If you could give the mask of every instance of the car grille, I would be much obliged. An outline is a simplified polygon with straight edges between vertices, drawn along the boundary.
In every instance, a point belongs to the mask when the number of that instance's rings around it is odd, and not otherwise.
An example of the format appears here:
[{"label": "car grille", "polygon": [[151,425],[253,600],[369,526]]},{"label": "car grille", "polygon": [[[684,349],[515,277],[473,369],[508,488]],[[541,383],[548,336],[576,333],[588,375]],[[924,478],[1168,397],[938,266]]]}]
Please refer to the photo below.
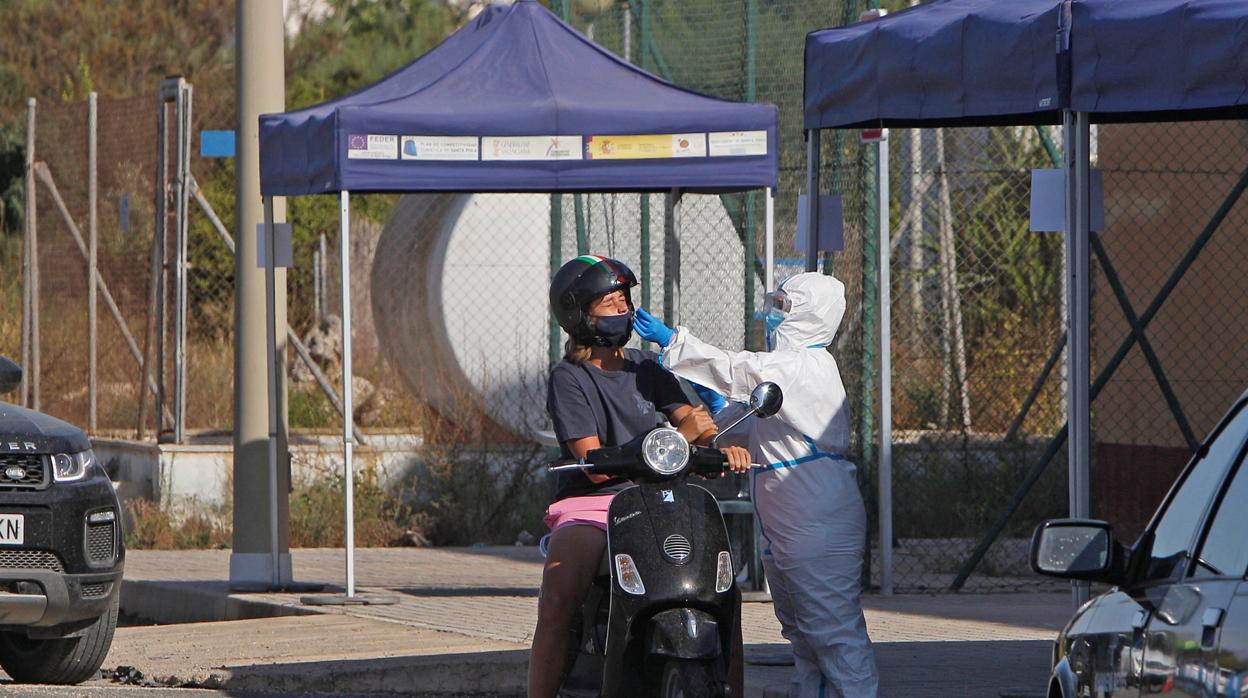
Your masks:
[{"label": "car grille", "polygon": [[97,598],[107,595],[111,589],[111,583],[105,582],[106,583],[86,584],[82,585],[82,596],[85,598]]},{"label": "car grille", "polygon": [[92,563],[102,563],[111,564],[116,557],[115,536],[115,522],[106,522],[95,524],[88,524],[86,545],[88,558]]},{"label": "car grille", "polygon": [[[42,489],[48,486],[50,480],[49,475],[48,459],[45,455],[22,453],[0,453],[0,490],[37,489]],[[11,468],[17,468],[22,471],[22,475],[15,479],[8,476],[7,471]]]},{"label": "car grille", "polygon": [[687,538],[678,534],[674,534],[667,537],[663,543],[663,550],[666,555],[678,563],[687,560],[691,554],[692,550],[691,545]]},{"label": "car grille", "polygon": [[60,573],[64,572],[63,565],[55,553],[39,550],[0,550],[0,569],[29,569],[48,570]]}]

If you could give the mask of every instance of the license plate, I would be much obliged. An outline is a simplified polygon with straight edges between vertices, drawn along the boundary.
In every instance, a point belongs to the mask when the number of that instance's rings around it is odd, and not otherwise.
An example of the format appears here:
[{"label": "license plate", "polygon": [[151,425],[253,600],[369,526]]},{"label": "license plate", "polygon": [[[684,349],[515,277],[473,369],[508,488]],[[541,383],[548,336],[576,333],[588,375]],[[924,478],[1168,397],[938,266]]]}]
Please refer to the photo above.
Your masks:
[{"label": "license plate", "polygon": [[24,515],[20,514],[0,514],[0,545],[20,545],[24,543]]}]

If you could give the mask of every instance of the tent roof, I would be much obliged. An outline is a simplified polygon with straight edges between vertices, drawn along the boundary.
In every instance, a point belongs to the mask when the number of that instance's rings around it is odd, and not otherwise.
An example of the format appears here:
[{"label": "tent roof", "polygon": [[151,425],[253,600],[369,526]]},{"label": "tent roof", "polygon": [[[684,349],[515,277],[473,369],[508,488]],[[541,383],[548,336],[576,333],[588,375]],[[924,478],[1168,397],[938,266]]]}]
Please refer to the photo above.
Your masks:
[{"label": "tent roof", "polygon": [[520,0],[510,7],[494,5],[421,58],[356,93],[305,109],[260,117],[261,186],[263,195],[294,195],[341,191],[657,191],[679,187],[699,191],[728,191],[776,185],[778,109],[771,105],[728,102],[686,91],[632,66],[587,39],[533,0]]},{"label": "tent roof", "polygon": [[1064,103],[1058,48],[1064,25],[1062,0],[935,0],[875,20],[812,32],[805,39],[805,127],[809,129],[869,126],[978,125],[1001,123],[1058,123]]},{"label": "tent roof", "polygon": [[1079,0],[1072,3],[1071,109],[1093,113],[1092,120],[1100,123],[1120,121],[1165,121],[1248,117],[1248,16],[1248,4],[1241,0]]},{"label": "tent roof", "polygon": [[1062,108],[1089,113],[1093,122],[1164,121],[1248,117],[1248,54],[1241,49],[1248,41],[1248,3],[1238,0],[934,0],[877,20],[813,32],[807,36],[805,70],[805,128],[831,128],[869,126],[960,126],[1010,124],[1059,123]]}]

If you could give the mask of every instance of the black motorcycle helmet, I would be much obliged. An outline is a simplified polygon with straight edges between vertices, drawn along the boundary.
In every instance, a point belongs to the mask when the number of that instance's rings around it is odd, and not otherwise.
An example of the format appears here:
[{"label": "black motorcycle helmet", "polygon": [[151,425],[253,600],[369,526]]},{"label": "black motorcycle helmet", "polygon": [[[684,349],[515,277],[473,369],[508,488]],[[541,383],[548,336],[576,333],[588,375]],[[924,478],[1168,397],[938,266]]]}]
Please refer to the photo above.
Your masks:
[{"label": "black motorcycle helmet", "polygon": [[561,328],[581,344],[593,346],[609,346],[608,342],[598,334],[587,313],[589,305],[598,298],[617,290],[624,290],[629,308],[633,310],[630,289],[638,283],[632,271],[620,261],[595,255],[582,255],[564,264],[556,273],[551,283],[549,292],[551,310]]}]

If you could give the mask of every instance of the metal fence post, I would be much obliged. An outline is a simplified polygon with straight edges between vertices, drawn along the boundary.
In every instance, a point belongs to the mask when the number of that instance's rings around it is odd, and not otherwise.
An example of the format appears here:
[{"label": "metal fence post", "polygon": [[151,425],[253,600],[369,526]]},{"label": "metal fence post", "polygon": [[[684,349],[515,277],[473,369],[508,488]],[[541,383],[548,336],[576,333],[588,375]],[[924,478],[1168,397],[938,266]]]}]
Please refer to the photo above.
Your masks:
[{"label": "metal fence post", "polygon": [[175,290],[174,381],[175,385],[173,439],[175,443],[183,443],[185,434],[187,387],[186,375],[187,359],[186,355],[188,290],[188,208],[191,127],[192,86],[183,79],[179,79],[176,105],[177,119],[176,131],[177,135],[176,174],[175,228],[176,242],[174,275],[176,286]]},{"label": "metal fence post", "polygon": [[97,368],[97,288],[98,266],[97,185],[97,124],[98,112],[97,93],[93,91],[89,94],[88,103],[88,352],[88,386],[89,398],[88,431],[94,434],[97,430],[98,399]]},{"label": "metal fence post", "polygon": [[[562,263],[562,194],[555,193],[550,195],[550,276],[552,280]],[[548,341],[549,361],[552,366],[558,363],[561,355],[560,344],[560,328],[552,313],[549,318],[549,334]]]},{"label": "metal fence post", "polygon": [[[744,233],[743,238],[743,296],[744,348],[748,350],[755,347],[755,323],[754,314],[756,247],[756,191],[746,192]],[[745,0],[746,22],[745,101],[754,102],[757,97],[757,0]]]},{"label": "metal fence post", "polygon": [[36,215],[37,211],[34,170],[36,143],[36,100],[32,98],[27,101],[27,125],[24,182],[25,208],[24,217],[23,292],[22,363],[21,401],[24,406],[38,408],[38,370],[39,358],[38,335],[38,271]]}]

